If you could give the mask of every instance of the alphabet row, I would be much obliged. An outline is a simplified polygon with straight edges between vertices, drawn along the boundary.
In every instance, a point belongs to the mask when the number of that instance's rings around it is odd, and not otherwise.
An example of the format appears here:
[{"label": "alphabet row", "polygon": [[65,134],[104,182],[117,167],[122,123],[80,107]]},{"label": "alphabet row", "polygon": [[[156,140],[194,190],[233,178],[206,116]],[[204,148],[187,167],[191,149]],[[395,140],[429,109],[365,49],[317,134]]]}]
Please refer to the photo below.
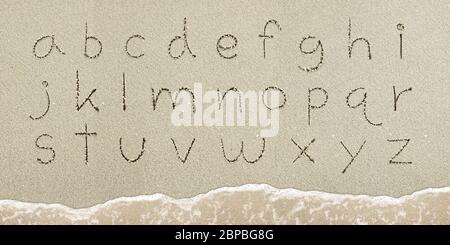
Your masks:
[{"label": "alphabet row", "polygon": [[[250,164],[255,164],[262,158],[266,152],[266,138],[260,138],[261,143],[259,145],[260,151],[252,157],[245,153],[245,144],[243,140],[240,143],[240,149],[238,153],[226,149],[224,139],[220,139],[220,146],[222,150],[224,160],[228,163],[243,161]],[[56,152],[53,146],[49,146],[48,142],[54,138],[48,134],[42,134],[35,139],[35,147],[48,153],[41,153],[48,156],[44,158],[37,157],[37,162],[41,164],[46,165],[53,163],[56,158]],[[298,162],[301,158],[308,162],[315,164],[316,162],[313,156],[309,151],[312,146],[316,141],[315,137],[303,146],[295,140],[291,138],[292,146],[298,149],[298,153],[294,156],[292,163]],[[413,163],[410,161],[404,161],[398,159],[402,152],[409,144],[411,139],[404,138],[400,139],[388,139],[387,142],[399,144],[399,150],[395,151],[390,158],[389,164],[408,165]],[[119,152],[126,163],[136,163],[144,157],[146,150],[145,148],[146,140],[144,136],[140,142],[141,148],[140,152],[131,156],[125,154],[122,136],[119,140]],[[357,159],[366,144],[366,139],[362,144],[357,147],[358,151],[353,151],[342,141],[339,142],[343,150],[348,154],[349,159],[345,166],[341,171],[344,174]],[[173,137],[171,139],[174,151],[179,161],[184,164],[187,162],[192,150],[195,146],[196,138],[193,138],[186,150],[181,150]],[[75,133],[76,136],[82,136],[84,139],[84,164],[89,165],[89,147],[90,143],[89,138],[98,136],[96,132],[89,132],[87,124],[85,124],[84,132]],[[231,150],[236,147],[229,146]],[[255,144],[251,144],[252,148]],[[46,145],[43,141],[47,142]]]},{"label": "alphabet row", "polygon": [[[313,55],[310,57],[316,57],[317,61],[315,64],[308,66],[299,65],[298,68],[307,72],[313,72],[317,70],[322,66],[324,58],[324,48],[321,40],[312,35],[309,35],[302,38],[299,44],[299,50],[302,55]],[[187,18],[184,17],[182,35],[177,35],[169,42],[167,50],[168,54],[171,58],[176,60],[181,58],[186,54],[196,59],[197,56],[191,47],[188,37],[188,31]],[[47,57],[53,52],[58,52],[62,55],[67,54],[57,40],[55,34],[49,34],[41,37],[35,41],[33,48],[33,53],[36,58],[43,59]],[[228,59],[233,59],[237,57],[238,38],[231,34],[224,34],[218,38],[216,45],[216,51],[221,58]],[[84,46],[84,57],[91,59],[95,59],[101,56],[103,49],[103,42],[96,36],[88,34],[88,25],[87,21],[85,25]],[[138,42],[146,41],[145,37],[140,34],[134,34],[125,41],[124,51],[127,56],[131,58],[138,59],[144,56],[145,52],[138,47],[143,45]],[[267,28],[281,32],[282,28],[278,20],[270,19],[265,24],[261,34],[256,37],[261,39],[261,45],[262,49],[261,53],[263,58],[267,58],[267,41],[275,38],[275,33],[269,32]],[[370,61],[372,58],[371,44],[367,38],[359,37],[352,37],[352,23],[350,18],[348,24],[348,41],[347,45],[348,53],[348,57],[352,58],[353,48],[359,43],[363,45],[367,48],[367,56]],[[399,32],[399,58],[403,59],[403,32],[405,28],[403,24],[398,24],[397,29]],[[315,42],[315,48],[309,49],[305,48],[305,45],[310,42]],[[142,51],[135,51],[140,49]]]},{"label": "alphabet row", "polygon": [[[155,112],[159,99],[162,94],[168,94],[173,111],[177,107],[176,99],[180,92],[184,92],[188,93],[191,99],[192,114],[203,107],[196,99],[202,97],[201,84],[194,84],[194,89],[183,87],[178,89],[172,90],[168,88],[163,88],[157,89],[151,88],[152,94],[152,107]],[[361,109],[363,119],[373,126],[382,126],[383,122],[376,122],[368,117],[368,94],[365,88],[359,87],[350,91],[346,98],[346,104],[351,109]],[[269,110],[276,110],[281,109],[287,104],[287,95],[284,90],[275,86],[269,86],[262,91],[261,96],[262,104]],[[318,87],[308,89],[308,102],[307,106],[308,126],[311,126],[311,115],[313,111],[324,108],[327,104],[329,99],[329,95],[326,89]],[[97,113],[101,110],[93,98],[98,88],[93,88],[85,99],[80,98],[81,88],[79,72],[77,69],[76,74],[76,92],[75,96],[76,110],[79,111],[86,105],[90,105]],[[228,89],[223,93],[217,88],[217,104],[220,106],[226,98],[233,99],[237,96],[239,109],[246,108],[242,101],[242,91],[234,87]],[[46,81],[41,82],[45,92],[47,102],[45,108],[42,112],[36,115],[28,115],[31,120],[39,120],[43,118],[49,113],[51,105],[51,97],[48,89],[49,83]],[[412,91],[412,86],[400,91],[393,85],[393,111],[397,111],[400,96]],[[127,106],[127,91],[126,87],[127,81],[125,73],[123,73],[122,80],[122,110],[126,112]],[[279,105],[272,105],[278,102],[267,103],[267,94],[271,92],[279,94],[282,99],[278,101]],[[314,103],[313,100],[321,102],[319,103]],[[360,97],[360,99],[353,99],[356,97]]]}]

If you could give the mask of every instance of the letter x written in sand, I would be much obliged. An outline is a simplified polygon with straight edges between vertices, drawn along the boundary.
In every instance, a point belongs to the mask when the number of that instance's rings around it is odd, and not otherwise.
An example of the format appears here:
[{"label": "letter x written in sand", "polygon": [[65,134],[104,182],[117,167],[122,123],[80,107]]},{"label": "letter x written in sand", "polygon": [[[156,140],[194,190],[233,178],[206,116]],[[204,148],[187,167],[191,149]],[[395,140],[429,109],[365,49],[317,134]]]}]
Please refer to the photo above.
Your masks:
[{"label": "letter x written in sand", "polygon": [[304,147],[303,148],[299,145],[291,138],[291,141],[300,149],[300,153],[299,154],[293,162],[294,163],[303,155],[310,161],[313,163],[315,163],[314,159],[307,153],[308,148],[312,145],[311,144],[315,142],[315,138],[314,138]]}]

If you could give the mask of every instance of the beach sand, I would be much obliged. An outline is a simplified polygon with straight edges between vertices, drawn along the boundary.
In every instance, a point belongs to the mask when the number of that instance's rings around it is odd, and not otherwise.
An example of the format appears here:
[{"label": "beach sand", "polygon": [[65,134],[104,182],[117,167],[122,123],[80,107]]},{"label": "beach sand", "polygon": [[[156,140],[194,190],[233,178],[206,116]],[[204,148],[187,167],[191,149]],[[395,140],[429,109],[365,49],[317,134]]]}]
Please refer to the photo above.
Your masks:
[{"label": "beach sand", "polygon": [[[277,1],[261,0],[239,1],[200,0],[172,1],[113,1],[99,0],[63,1],[51,0],[29,1],[2,0],[0,12],[0,127],[2,131],[0,151],[0,221],[4,224],[72,223],[111,224],[365,224],[402,223],[439,224],[449,223],[450,153],[449,149],[450,91],[449,79],[450,51],[449,1],[364,0],[344,1]],[[164,88],[176,91],[180,88],[192,88],[197,82],[207,91],[224,90],[235,87],[242,91],[261,91],[275,86],[285,92],[287,102],[280,110],[279,131],[276,137],[261,139],[259,127],[175,127],[171,120],[172,104],[164,94],[154,110],[152,92]],[[222,50],[227,56],[238,55],[230,60],[222,57],[217,43],[222,35],[235,36],[237,48]],[[318,94],[309,97],[310,90],[319,87],[327,90],[328,100],[325,106],[308,112],[308,102],[319,106],[323,98]],[[186,50],[180,59],[171,58],[169,43],[175,39],[188,39],[190,51],[179,41],[174,47],[175,51]],[[247,159],[260,159],[253,164],[240,157],[235,163],[225,160],[223,150],[230,156],[239,154],[242,140]],[[268,20],[276,20],[282,30],[270,23],[267,31],[273,38],[266,40],[264,57],[262,33]],[[144,137],[146,146],[137,162],[126,161],[123,154],[131,159],[139,155]],[[393,86],[397,92],[408,90],[399,99],[394,109]],[[349,59],[349,27],[351,41],[358,40]],[[124,107],[123,76],[126,76],[126,111]],[[320,68],[309,73],[303,69],[320,63]],[[357,104],[365,95],[367,100],[355,109],[347,103]],[[366,43],[358,38],[366,38],[370,44],[370,58]],[[130,57],[127,52],[144,55],[138,58]],[[102,53],[94,58],[101,41]],[[87,143],[83,133],[86,127],[89,134]],[[128,39],[133,36],[129,49],[125,48]],[[308,156],[300,152],[312,141],[306,152]],[[222,45],[234,45],[232,38]],[[48,56],[43,57],[49,47],[53,49]],[[321,47],[323,52],[307,53]],[[358,91],[357,95],[347,98],[352,91]],[[299,45],[306,38],[302,53]],[[360,147],[362,151],[351,161]]]}]

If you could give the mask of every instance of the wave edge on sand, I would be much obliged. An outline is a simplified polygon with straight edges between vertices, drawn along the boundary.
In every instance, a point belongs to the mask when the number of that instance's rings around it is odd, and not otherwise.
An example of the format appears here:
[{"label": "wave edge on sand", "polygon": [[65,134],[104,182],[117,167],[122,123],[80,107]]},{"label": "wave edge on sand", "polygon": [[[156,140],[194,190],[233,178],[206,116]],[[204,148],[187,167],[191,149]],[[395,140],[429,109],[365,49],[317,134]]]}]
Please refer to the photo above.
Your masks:
[{"label": "wave edge on sand", "polygon": [[31,203],[12,200],[0,200],[0,224],[446,224],[450,223],[450,187],[424,189],[398,198],[393,197],[328,193],[317,191],[303,191],[291,188],[285,189],[280,189],[264,184],[249,184],[236,187],[223,187],[189,198],[176,199],[163,194],[144,195],[133,197],[121,197],[87,208],[75,209],[59,204]]}]

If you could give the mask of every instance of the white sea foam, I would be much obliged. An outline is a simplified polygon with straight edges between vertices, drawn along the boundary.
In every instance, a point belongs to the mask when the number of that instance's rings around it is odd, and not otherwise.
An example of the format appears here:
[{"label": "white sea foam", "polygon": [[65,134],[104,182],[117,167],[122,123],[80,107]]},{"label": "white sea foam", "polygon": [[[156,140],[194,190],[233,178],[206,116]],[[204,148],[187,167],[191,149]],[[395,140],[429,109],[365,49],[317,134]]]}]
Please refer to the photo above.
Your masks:
[{"label": "white sea foam", "polygon": [[111,200],[88,208],[76,209],[59,204],[30,203],[11,200],[0,200],[0,223],[5,224],[445,224],[450,223],[450,187],[425,189],[412,194],[396,198],[385,196],[377,196],[342,194],[337,194],[314,191],[302,191],[294,189],[278,189],[265,184],[250,184],[237,187],[224,187],[190,198],[176,199],[163,194],[144,195],[133,197],[123,197]]}]

